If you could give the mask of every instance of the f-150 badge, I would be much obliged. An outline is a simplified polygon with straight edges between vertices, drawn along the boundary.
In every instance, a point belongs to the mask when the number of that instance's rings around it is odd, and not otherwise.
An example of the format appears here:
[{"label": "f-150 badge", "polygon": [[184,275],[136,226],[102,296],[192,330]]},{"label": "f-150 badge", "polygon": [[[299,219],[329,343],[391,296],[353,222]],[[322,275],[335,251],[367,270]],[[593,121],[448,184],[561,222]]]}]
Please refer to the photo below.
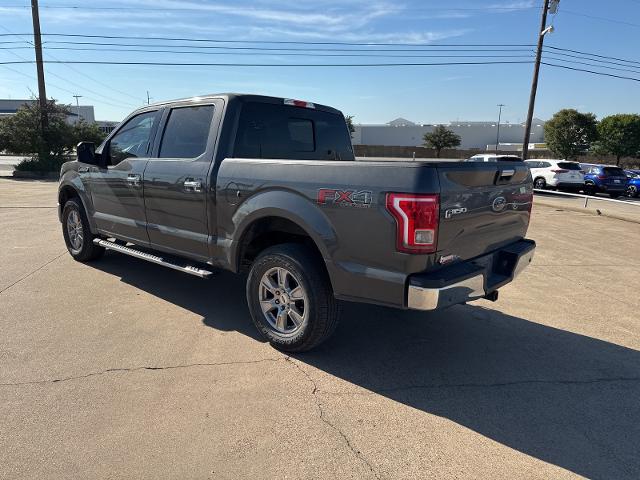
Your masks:
[{"label": "f-150 badge", "polygon": [[317,197],[317,203],[320,205],[326,205],[331,204],[339,206],[362,208],[369,208],[372,201],[372,192],[370,191],[341,190],[324,188],[318,190]]}]

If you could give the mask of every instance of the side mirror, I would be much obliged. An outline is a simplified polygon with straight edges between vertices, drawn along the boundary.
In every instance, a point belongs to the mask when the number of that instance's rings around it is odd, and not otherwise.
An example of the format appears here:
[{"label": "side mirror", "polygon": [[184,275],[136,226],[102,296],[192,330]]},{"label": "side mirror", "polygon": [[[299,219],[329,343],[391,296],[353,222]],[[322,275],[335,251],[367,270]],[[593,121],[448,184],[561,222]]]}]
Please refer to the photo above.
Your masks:
[{"label": "side mirror", "polygon": [[94,165],[97,165],[98,161],[97,163],[95,152],[95,144],[92,142],[80,142],[77,146],[77,158],[78,162]]}]

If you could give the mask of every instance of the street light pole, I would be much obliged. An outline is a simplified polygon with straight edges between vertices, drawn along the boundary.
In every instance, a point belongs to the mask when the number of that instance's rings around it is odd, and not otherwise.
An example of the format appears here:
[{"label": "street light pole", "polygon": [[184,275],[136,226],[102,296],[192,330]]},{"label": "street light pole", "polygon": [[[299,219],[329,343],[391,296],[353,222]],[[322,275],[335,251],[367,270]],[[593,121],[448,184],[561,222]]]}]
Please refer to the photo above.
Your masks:
[{"label": "street light pole", "polygon": [[500,129],[501,116],[502,108],[506,105],[502,104],[498,104],[499,110],[499,114],[497,126],[496,149],[495,147],[496,154],[497,153],[499,149]]},{"label": "street light pole", "polygon": [[[536,56],[529,103],[527,118],[525,126],[525,132],[523,144],[522,159],[526,160],[528,156],[528,150],[533,116],[540,68],[543,44],[544,40],[544,35],[549,31],[546,26],[547,16],[549,9],[550,0],[544,0],[544,5],[543,5],[540,28],[538,32],[538,38]],[[558,1],[554,1],[554,5],[557,6]]]},{"label": "street light pole", "polygon": [[76,122],[77,124],[80,120],[79,99],[83,96],[80,95],[74,95],[72,96],[76,99],[77,111],[77,118]]}]

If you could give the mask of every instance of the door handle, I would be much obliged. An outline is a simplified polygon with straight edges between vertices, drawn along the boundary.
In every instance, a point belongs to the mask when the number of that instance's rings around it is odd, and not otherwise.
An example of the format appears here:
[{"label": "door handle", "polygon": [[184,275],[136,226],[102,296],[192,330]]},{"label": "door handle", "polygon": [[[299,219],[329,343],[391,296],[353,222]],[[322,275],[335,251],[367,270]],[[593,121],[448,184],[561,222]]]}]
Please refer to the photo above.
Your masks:
[{"label": "door handle", "polygon": [[500,177],[510,177],[514,175],[515,174],[515,170],[513,169],[505,169],[500,172]]},{"label": "door handle", "polygon": [[140,185],[141,179],[141,175],[137,174],[128,174],[127,177],[127,183],[132,186],[136,187]]},{"label": "door handle", "polygon": [[202,183],[201,181],[193,180],[185,180],[183,184],[184,186],[185,191],[200,192],[202,191]]}]

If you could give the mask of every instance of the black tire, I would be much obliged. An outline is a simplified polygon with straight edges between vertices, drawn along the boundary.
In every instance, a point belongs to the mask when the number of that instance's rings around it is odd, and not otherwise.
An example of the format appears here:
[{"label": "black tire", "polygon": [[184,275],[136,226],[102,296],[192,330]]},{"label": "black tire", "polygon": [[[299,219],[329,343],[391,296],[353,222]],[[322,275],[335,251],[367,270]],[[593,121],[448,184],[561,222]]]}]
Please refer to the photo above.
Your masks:
[{"label": "black tire", "polygon": [[[274,348],[286,352],[300,352],[307,351],[319,345],[332,335],[337,325],[339,314],[339,304],[333,294],[329,278],[321,261],[309,248],[298,244],[283,244],[265,249],[253,263],[247,280],[246,289],[247,302],[254,324]],[[293,322],[293,318],[286,317],[285,324],[295,329],[289,333],[278,331],[276,326],[271,324],[267,317],[269,313],[263,313],[260,302],[263,294],[269,295],[272,290],[260,285],[263,277],[276,268],[285,269],[290,275],[289,280],[301,286],[306,296],[303,304],[305,316],[297,327]],[[281,305],[273,308],[284,308],[284,300]],[[275,294],[272,300],[276,303]],[[289,306],[288,296],[286,302]]]},{"label": "black tire", "polygon": [[632,198],[636,198],[638,197],[640,193],[638,189],[635,185],[630,185],[632,186],[629,186],[626,193],[628,197]]},{"label": "black tire", "polygon": [[591,183],[586,183],[584,187],[584,191],[586,195],[592,195],[592,196],[596,194],[596,189],[595,184]]},{"label": "black tire", "polygon": [[[72,198],[65,203],[62,214],[62,225],[63,235],[68,251],[74,259],[80,262],[86,262],[98,259],[104,254],[105,248],[95,245],[92,241],[97,237],[91,233],[85,210],[79,199]],[[69,225],[74,214],[78,216],[81,224],[81,228],[82,240],[78,243],[77,239],[72,240],[70,237]]]},{"label": "black tire", "polygon": [[534,181],[534,188],[539,189],[545,189],[547,185],[546,182],[546,180],[542,177],[537,177]]}]

